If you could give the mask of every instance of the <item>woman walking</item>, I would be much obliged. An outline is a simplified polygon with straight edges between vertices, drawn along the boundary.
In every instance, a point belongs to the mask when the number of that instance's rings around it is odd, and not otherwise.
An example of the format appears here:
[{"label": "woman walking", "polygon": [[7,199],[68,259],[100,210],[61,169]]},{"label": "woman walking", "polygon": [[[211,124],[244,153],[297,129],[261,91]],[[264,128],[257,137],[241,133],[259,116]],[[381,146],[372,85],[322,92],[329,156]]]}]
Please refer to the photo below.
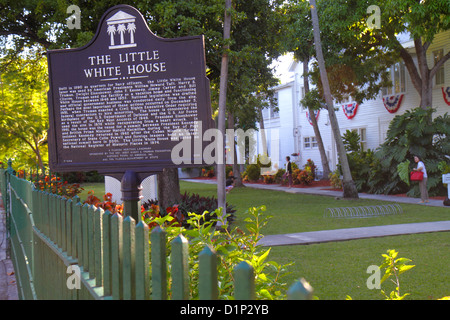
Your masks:
[{"label": "woman walking", "polygon": [[418,203],[428,203],[429,201],[427,186],[427,173],[426,168],[423,162],[420,158],[419,156],[414,156],[414,160],[417,164],[417,168],[413,169],[413,171],[419,171],[423,172],[423,178],[420,182],[419,180],[419,185],[421,196],[421,201]]}]

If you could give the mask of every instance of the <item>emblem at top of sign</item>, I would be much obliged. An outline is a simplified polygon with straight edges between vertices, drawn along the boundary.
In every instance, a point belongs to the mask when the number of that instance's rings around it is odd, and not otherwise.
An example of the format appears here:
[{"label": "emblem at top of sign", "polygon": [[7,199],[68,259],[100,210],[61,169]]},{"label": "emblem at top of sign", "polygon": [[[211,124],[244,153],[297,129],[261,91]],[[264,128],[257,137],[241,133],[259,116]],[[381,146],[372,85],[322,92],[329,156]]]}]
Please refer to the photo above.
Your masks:
[{"label": "emblem at top of sign", "polygon": [[[136,30],[136,25],[135,23],[136,17],[126,13],[123,11],[118,11],[118,12],[106,20],[108,26],[107,28],[107,32],[110,37],[110,44],[109,49],[117,49],[133,47],[137,46],[134,39],[134,34]],[[128,44],[125,40],[129,40]],[[115,35],[118,34],[118,36]]]}]

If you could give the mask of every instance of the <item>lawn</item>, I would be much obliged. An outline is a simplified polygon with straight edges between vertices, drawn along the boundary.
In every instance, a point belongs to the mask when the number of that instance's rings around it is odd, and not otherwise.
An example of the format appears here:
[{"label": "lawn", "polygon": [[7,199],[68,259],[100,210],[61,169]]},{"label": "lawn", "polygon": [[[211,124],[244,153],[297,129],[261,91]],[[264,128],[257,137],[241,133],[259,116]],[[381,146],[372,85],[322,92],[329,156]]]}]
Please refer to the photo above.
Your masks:
[{"label": "lawn", "polygon": [[[450,296],[450,272],[448,265],[450,258],[450,232],[441,232],[437,233],[419,234],[357,240],[320,244],[272,247],[269,259],[281,263],[295,262],[289,269],[292,273],[286,278],[286,283],[290,284],[296,279],[303,277],[314,287],[314,295],[323,300],[334,300],[345,299],[348,294],[354,299],[383,299],[379,289],[368,290],[366,283],[370,274],[366,272],[370,265],[381,265],[383,259],[381,255],[389,249],[394,249],[399,252],[399,257],[409,258],[416,267],[400,275],[400,284],[401,294],[410,293],[407,299],[421,300],[436,299],[446,296]],[[380,286],[385,292],[390,293],[394,288],[393,284],[388,281]]]},{"label": "lawn", "polygon": [[105,187],[104,183],[85,183],[80,186],[84,189],[81,194],[78,194],[82,202],[87,199],[88,193],[89,191],[93,191],[95,196],[96,196],[101,199],[105,193]]},{"label": "lawn", "polygon": [[[324,218],[325,209],[331,207],[342,207],[387,204],[387,202],[363,199],[355,200],[335,200],[334,197],[285,193],[287,192],[256,189],[247,187],[232,190],[227,196],[227,202],[235,206],[237,219],[236,224],[242,228],[246,210],[250,207],[264,205],[267,209],[267,213],[273,217],[262,233],[267,235],[271,234],[292,233],[323,230],[382,225],[431,221],[450,220],[450,208],[438,207],[429,207],[413,204],[401,204],[404,214],[370,218],[348,219]],[[202,195],[216,196],[216,185],[180,181],[181,192],[198,193]]]},{"label": "lawn", "polygon": [[[369,290],[366,285],[367,278],[371,275],[365,272],[370,265],[380,265],[383,261],[381,254],[392,248],[399,252],[399,256],[411,259],[416,267],[400,276],[401,293],[410,293],[409,299],[435,299],[450,295],[450,271],[447,266],[450,259],[450,232],[435,233],[388,237],[319,244],[273,247],[269,259],[281,263],[295,263],[289,269],[292,273],[285,279],[288,284],[303,276],[314,287],[314,295],[321,299],[345,299],[348,294],[354,299],[383,299],[380,290]],[[262,232],[264,234],[275,234],[391,224],[446,220],[450,219],[450,210],[446,208],[401,204],[404,214],[398,215],[360,219],[341,219],[323,218],[324,210],[329,207],[385,204],[385,202],[370,200],[336,200],[332,197],[304,195],[248,188],[232,190],[227,196],[227,201],[236,207],[237,225],[244,228],[245,211],[252,206],[266,205],[268,214],[274,216]],[[198,193],[211,196],[216,195],[216,185],[193,183],[182,181],[180,185],[182,192]],[[389,283],[384,283],[381,288],[389,293],[395,288]]]},{"label": "lawn", "polygon": [[[366,285],[367,278],[371,275],[365,272],[370,265],[379,265],[383,262],[381,255],[389,249],[394,249],[399,252],[399,256],[411,259],[416,267],[400,276],[401,293],[410,293],[409,299],[435,299],[450,295],[450,271],[447,264],[450,259],[450,232],[434,233],[377,238],[320,244],[272,247],[269,259],[281,263],[295,263],[289,269],[290,273],[285,280],[289,284],[302,276],[314,287],[314,295],[323,300],[345,299],[348,294],[354,299],[383,299],[380,290],[369,290]],[[237,219],[235,224],[245,230],[245,212],[249,207],[263,205],[267,207],[267,213],[273,217],[262,232],[264,234],[276,234],[391,224],[449,220],[450,212],[448,208],[433,207],[411,204],[401,204],[404,213],[399,215],[360,219],[343,219],[323,218],[324,210],[329,207],[385,204],[385,202],[370,200],[336,200],[332,197],[294,194],[282,192],[247,188],[233,189],[227,196],[227,202],[235,206]],[[216,185],[180,181],[181,192],[196,193],[206,196],[216,196]],[[87,191],[92,189],[98,197],[104,193],[104,184],[88,184],[83,186],[86,191],[79,198],[84,199],[87,195]],[[388,293],[393,290],[393,286],[388,283],[381,286]]]}]

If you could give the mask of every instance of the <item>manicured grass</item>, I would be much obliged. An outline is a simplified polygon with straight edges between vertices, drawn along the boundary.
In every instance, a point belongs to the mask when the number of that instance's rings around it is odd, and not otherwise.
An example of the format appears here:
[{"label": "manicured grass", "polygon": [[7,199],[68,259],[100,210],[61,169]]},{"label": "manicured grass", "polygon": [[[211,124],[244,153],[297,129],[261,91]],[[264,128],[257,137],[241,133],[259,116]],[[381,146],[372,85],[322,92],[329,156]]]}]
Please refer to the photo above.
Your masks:
[{"label": "manicured grass", "polygon": [[[450,232],[419,234],[357,240],[309,245],[301,245],[272,247],[269,259],[281,263],[295,263],[289,269],[292,273],[285,279],[288,284],[301,277],[305,278],[314,288],[314,295],[323,300],[345,299],[348,294],[354,299],[383,299],[379,289],[368,290],[366,283],[370,274],[365,272],[370,265],[380,265],[384,259],[380,256],[390,249],[394,249],[399,252],[399,256],[411,259],[416,267],[400,276],[401,294],[408,293],[412,294],[406,299],[436,299],[450,295],[450,272],[447,265],[450,260]],[[244,230],[245,211],[252,206],[266,205],[268,214],[273,217],[262,231],[265,235],[369,226],[445,220],[450,220],[450,210],[445,208],[405,204],[401,204],[404,213],[400,215],[358,219],[336,219],[323,217],[324,210],[329,207],[374,205],[386,203],[381,201],[367,200],[336,200],[332,197],[304,195],[248,188],[232,190],[227,196],[227,201],[236,207],[237,225]],[[216,196],[216,185],[185,182],[180,183],[182,192],[199,193],[206,196]],[[395,287],[389,282],[385,282],[381,287],[388,295]]]},{"label": "manicured grass", "polygon": [[90,191],[94,191],[94,195],[101,199],[105,193],[105,185],[102,181],[101,183],[86,183],[81,185],[84,189],[82,193],[78,194],[82,202],[87,198],[89,190]]},{"label": "manicured grass", "polygon": [[[334,300],[345,299],[348,294],[354,299],[385,299],[379,290],[367,288],[366,281],[371,274],[367,273],[367,268],[371,265],[380,265],[384,259],[380,256],[390,249],[394,249],[399,252],[398,257],[410,258],[416,267],[400,275],[400,294],[411,293],[406,299],[422,300],[435,299],[450,295],[450,272],[448,268],[448,263],[450,256],[449,232],[441,232],[437,233],[420,234],[356,240],[321,244],[272,247],[269,259],[281,263],[295,262],[289,269],[292,273],[284,280],[290,285],[295,279],[304,278],[309,282],[314,289],[314,295],[323,300]],[[394,285],[389,280],[380,286],[388,294],[394,289]]]},{"label": "manicured grass", "polygon": [[[407,223],[448,220],[450,219],[450,209],[442,207],[434,207],[412,204],[401,204],[404,214],[369,218],[341,219],[324,217],[325,208],[334,207],[365,206],[369,205],[386,204],[387,202],[363,199],[355,200],[336,200],[332,197],[298,194],[294,194],[278,191],[255,189],[246,187],[233,189],[227,196],[227,202],[235,206],[238,226],[243,227],[246,210],[250,207],[255,206],[266,205],[267,213],[273,217],[263,231],[265,235],[273,234],[290,233],[358,227]],[[209,196],[216,196],[216,185],[180,181],[181,192],[198,193]]]},{"label": "manicured grass", "polygon": [[[406,299],[436,299],[450,295],[450,273],[448,266],[450,255],[449,232],[434,233],[377,238],[318,244],[273,247],[268,259],[281,263],[294,263],[289,269],[290,273],[285,280],[289,284],[303,276],[314,288],[314,295],[323,300],[345,299],[348,294],[354,299],[383,299],[379,289],[368,290],[366,283],[370,275],[366,271],[370,265],[380,265],[383,259],[380,255],[393,248],[399,252],[399,256],[411,259],[416,267],[400,276],[401,292],[412,294]],[[234,189],[227,195],[227,201],[236,207],[236,225],[245,231],[245,211],[252,206],[266,205],[268,214],[273,217],[262,231],[263,234],[276,234],[391,224],[446,220],[450,219],[450,209],[417,205],[401,204],[404,213],[400,215],[360,219],[335,219],[323,217],[324,210],[329,207],[374,205],[386,203],[381,201],[367,200],[336,200],[332,197],[304,195],[265,190],[248,188]],[[205,196],[216,196],[216,185],[180,181],[181,192],[198,193]],[[96,196],[104,195],[104,183],[83,184],[85,190],[79,197],[84,200],[89,190],[94,190]],[[394,288],[391,283],[387,282],[382,285],[382,289],[389,294]]]}]

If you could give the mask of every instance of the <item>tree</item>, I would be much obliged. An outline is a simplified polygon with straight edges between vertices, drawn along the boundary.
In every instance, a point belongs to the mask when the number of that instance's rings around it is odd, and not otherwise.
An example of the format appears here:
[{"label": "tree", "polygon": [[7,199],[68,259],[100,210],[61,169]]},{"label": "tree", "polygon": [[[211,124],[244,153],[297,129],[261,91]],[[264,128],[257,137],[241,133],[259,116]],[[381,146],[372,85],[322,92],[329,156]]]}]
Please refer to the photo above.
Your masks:
[{"label": "tree", "polygon": [[[222,56],[220,79],[218,124],[218,128],[222,135],[223,142],[225,140],[225,128],[227,91],[228,73],[228,55],[229,45],[225,44]],[[223,213],[226,214],[226,194],[225,190],[226,184],[225,163],[224,148],[219,153],[217,159],[218,159],[217,168],[217,187],[218,207],[223,209]],[[224,16],[224,27],[223,36],[225,43],[230,39],[231,25],[231,16],[229,11],[231,8],[231,0],[226,0]],[[225,143],[221,144],[225,146]]]},{"label": "tree", "polygon": [[[158,35],[164,37],[176,37],[195,34],[203,34],[205,38],[206,61],[208,68],[207,74],[210,79],[213,109],[218,110],[219,94],[225,91],[220,87],[221,58],[225,50],[229,58],[226,103],[226,114],[230,115],[227,120],[242,129],[256,128],[256,123],[260,109],[267,105],[264,101],[270,93],[270,87],[277,83],[269,67],[273,58],[277,56],[279,51],[277,39],[280,35],[279,28],[281,24],[275,9],[280,1],[257,0],[247,1],[239,0],[233,1],[233,5],[229,12],[233,22],[231,26],[231,36],[229,40],[224,40],[223,33],[223,19],[224,1],[216,0],[200,1],[196,0],[184,1],[166,1],[152,3],[152,11],[153,17],[150,21],[152,30]],[[223,127],[222,122],[218,128]]]},{"label": "tree", "polygon": [[165,168],[162,172],[157,175],[158,189],[158,202],[162,211],[175,204],[179,204],[181,200],[180,188],[179,186],[178,169],[176,168]]},{"label": "tree", "polygon": [[[420,107],[424,109],[432,107],[432,91],[433,79],[438,71],[450,57],[450,52],[447,52],[434,66],[430,67],[427,60],[427,52],[430,45],[437,34],[450,29],[450,7],[447,0],[422,1],[404,0],[392,0],[387,2],[379,1],[379,5],[382,13],[381,19],[381,28],[375,32],[373,36],[377,41],[374,45],[378,44],[394,51],[399,51],[400,56],[403,60],[416,90],[419,94],[421,98]],[[418,65],[415,64],[411,53],[401,45],[396,35],[403,32],[409,32],[414,42],[415,53],[417,57]],[[393,20],[389,17],[395,17]]]},{"label": "tree", "polygon": [[[361,96],[365,91],[377,94],[387,79],[386,69],[398,60],[403,60],[410,76],[414,87],[421,97],[420,106],[423,110],[432,106],[432,89],[433,79],[438,71],[450,57],[450,52],[444,55],[433,66],[429,66],[427,59],[427,52],[435,36],[439,33],[450,29],[450,8],[447,0],[420,1],[412,0],[367,1],[359,0],[350,2],[343,0],[323,0],[318,3],[321,11],[327,19],[323,33],[328,39],[339,39],[330,43],[340,43],[342,50],[335,60],[342,59],[341,66],[345,63],[350,67],[346,73],[340,72],[341,76],[346,74],[369,75],[373,72],[360,72],[363,65],[367,71],[378,69],[382,71],[379,76],[360,79],[355,78],[353,82],[360,87],[356,100],[361,102]],[[414,61],[413,53],[402,46],[398,37],[400,33],[408,33],[414,43],[414,53],[417,57],[417,65]],[[373,13],[367,10],[369,4],[380,7],[380,26],[370,27],[368,21]],[[351,90],[351,81],[341,81],[341,84]],[[362,62],[358,64],[349,62],[358,60]],[[384,67],[384,71],[379,69]]]},{"label": "tree", "polygon": [[322,164],[323,172],[323,179],[328,179],[330,171],[329,164],[320,132],[317,120],[314,116],[314,112],[321,109],[322,105],[319,101],[320,98],[313,94],[316,92],[310,92],[309,81],[309,64],[311,59],[315,53],[313,43],[312,24],[308,2],[294,1],[285,6],[287,22],[287,35],[283,40],[286,51],[294,51],[294,58],[303,63],[303,84],[305,95],[301,102],[308,110],[318,146]]},{"label": "tree", "polygon": [[46,94],[48,90],[47,79],[47,67],[46,60],[40,53],[32,52],[27,56],[16,60],[8,64],[8,69],[2,73],[0,83],[1,87],[0,106],[1,104],[0,121],[0,153],[2,158],[8,157],[15,158],[16,164],[34,168],[38,166],[43,170],[44,164],[48,161],[47,152],[47,138],[48,118]]},{"label": "tree", "polygon": [[[237,125],[247,124],[255,126],[256,119],[253,115],[263,106],[261,97],[268,91],[271,74],[269,66],[275,56],[278,44],[277,38],[281,33],[274,9],[282,0],[254,0],[250,1],[238,0],[234,1],[230,13],[233,23],[231,27],[231,40],[223,41],[223,14],[225,9],[223,0],[151,0],[146,2],[138,1],[127,2],[138,9],[145,17],[151,30],[160,37],[171,38],[203,34],[205,38],[205,45],[207,68],[207,75],[211,81],[213,107],[217,108],[222,54],[225,43],[229,45],[228,55],[230,60],[227,92],[227,111],[232,109]],[[65,24],[67,6],[72,3],[56,0],[43,1],[39,0],[29,0],[25,2],[4,3],[0,0],[0,9],[6,14],[0,24],[0,35],[3,42],[9,42],[11,50],[4,49],[2,53],[9,54],[10,62],[27,47],[37,45],[45,49],[79,47],[90,41],[96,31],[98,22],[105,11],[111,7],[122,2],[115,0],[107,0],[83,2],[81,9],[81,29],[69,30]],[[255,92],[259,94],[257,99],[247,97]],[[14,41],[9,40],[8,36],[12,36]],[[113,36],[112,29],[108,35]],[[246,101],[253,102],[247,105]]]},{"label": "tree", "polygon": [[332,129],[336,144],[340,160],[343,173],[343,193],[344,198],[358,198],[358,193],[355,185],[352,179],[345,148],[340,133],[339,127],[334,109],[333,101],[328,81],[327,73],[325,67],[320,38],[319,22],[317,13],[317,9],[315,0],[310,0],[311,6],[311,12],[314,34],[314,40],[316,51],[316,56],[318,61],[324,92],[324,94],[328,110]]}]

